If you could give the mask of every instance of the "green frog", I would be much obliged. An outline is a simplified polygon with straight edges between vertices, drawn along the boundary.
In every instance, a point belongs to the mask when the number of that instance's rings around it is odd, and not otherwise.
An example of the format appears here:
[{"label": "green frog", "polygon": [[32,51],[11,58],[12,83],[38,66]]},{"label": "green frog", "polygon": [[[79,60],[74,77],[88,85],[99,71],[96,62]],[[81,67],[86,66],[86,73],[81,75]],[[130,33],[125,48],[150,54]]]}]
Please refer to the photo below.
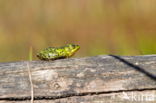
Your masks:
[{"label": "green frog", "polygon": [[65,58],[68,58],[74,55],[76,51],[78,51],[80,47],[79,45],[71,44],[67,44],[67,45],[60,47],[50,47],[40,51],[40,52],[37,53],[37,57],[42,60],[53,60]]}]

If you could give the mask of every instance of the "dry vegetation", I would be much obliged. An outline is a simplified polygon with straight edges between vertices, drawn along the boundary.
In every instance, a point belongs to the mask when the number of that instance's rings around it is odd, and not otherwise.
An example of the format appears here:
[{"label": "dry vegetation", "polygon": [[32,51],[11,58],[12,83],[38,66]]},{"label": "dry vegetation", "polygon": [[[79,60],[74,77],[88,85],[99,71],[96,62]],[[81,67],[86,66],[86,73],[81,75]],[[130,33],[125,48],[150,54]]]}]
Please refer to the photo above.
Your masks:
[{"label": "dry vegetation", "polygon": [[32,47],[33,49],[33,55],[35,60],[35,53],[39,50],[51,46],[58,46],[63,45],[67,43],[73,43],[80,44],[81,48],[77,56],[89,56],[103,54],[112,54],[129,55],[152,54],[156,53],[156,47],[155,43],[156,33],[156,5],[156,0],[0,0],[0,52],[0,62],[8,61],[23,60],[28,60],[29,48]]}]

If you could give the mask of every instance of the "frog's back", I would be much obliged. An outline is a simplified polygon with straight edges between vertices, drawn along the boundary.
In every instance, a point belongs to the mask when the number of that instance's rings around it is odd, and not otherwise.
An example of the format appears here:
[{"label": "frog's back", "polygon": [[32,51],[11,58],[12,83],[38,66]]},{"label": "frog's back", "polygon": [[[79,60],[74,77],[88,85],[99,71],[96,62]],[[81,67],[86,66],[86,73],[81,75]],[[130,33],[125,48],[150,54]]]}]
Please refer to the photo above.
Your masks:
[{"label": "frog's back", "polygon": [[48,51],[48,55],[51,57],[48,59],[56,59],[61,58],[65,58],[66,53],[65,55],[64,50],[63,48],[50,47],[45,50]]},{"label": "frog's back", "polygon": [[49,51],[50,52],[55,51],[56,48],[54,47],[49,47],[44,49],[45,51]]}]

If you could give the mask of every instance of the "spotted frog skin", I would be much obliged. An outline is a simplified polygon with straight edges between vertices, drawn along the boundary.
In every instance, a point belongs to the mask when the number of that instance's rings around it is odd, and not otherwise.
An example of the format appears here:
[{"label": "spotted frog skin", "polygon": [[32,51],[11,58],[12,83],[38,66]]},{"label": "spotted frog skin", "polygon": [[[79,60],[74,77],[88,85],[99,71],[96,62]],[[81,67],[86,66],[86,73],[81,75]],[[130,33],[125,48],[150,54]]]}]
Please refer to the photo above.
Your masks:
[{"label": "spotted frog skin", "polygon": [[54,60],[62,58],[67,58],[73,56],[71,55],[75,55],[74,54],[78,49],[79,51],[80,46],[79,45],[71,44],[67,44],[67,45],[60,47],[50,47],[40,51],[40,52],[37,53],[37,57],[42,60]]}]

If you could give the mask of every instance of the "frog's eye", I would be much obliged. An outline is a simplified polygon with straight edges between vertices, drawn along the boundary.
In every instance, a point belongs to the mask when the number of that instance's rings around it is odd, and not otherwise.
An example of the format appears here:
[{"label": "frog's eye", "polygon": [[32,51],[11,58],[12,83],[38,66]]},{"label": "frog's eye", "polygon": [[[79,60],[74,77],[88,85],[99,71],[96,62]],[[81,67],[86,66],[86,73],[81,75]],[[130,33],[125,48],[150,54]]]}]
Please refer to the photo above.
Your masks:
[{"label": "frog's eye", "polygon": [[68,44],[69,49],[72,49],[70,50],[75,49],[77,48],[78,50],[79,46],[78,45],[72,44]]}]

